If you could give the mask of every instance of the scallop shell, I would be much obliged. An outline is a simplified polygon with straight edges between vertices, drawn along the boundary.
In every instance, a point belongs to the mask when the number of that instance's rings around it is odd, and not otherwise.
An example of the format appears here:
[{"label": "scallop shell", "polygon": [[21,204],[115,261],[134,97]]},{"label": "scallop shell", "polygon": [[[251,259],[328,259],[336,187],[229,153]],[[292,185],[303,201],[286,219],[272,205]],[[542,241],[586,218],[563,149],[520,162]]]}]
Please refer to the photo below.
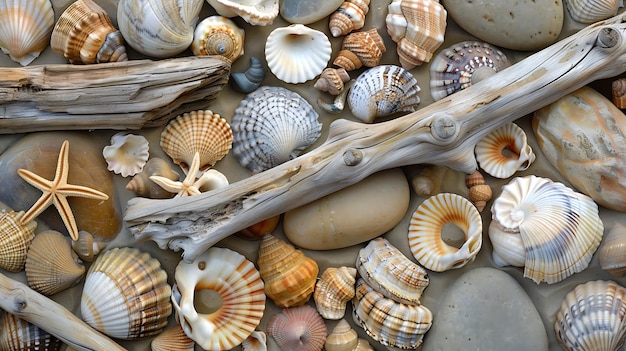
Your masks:
[{"label": "scallop shell", "polygon": [[58,338],[50,334],[37,326],[17,317],[17,316],[5,311],[2,316],[2,322],[0,325],[0,350],[15,351],[35,351],[39,350],[52,351],[59,351],[64,344]]},{"label": "scallop shell", "polygon": [[321,134],[322,124],[318,122],[318,114],[308,102],[298,94],[284,88],[263,86],[246,96],[237,107],[231,121],[231,126],[233,130],[233,152],[240,164],[254,172],[261,172],[285,162],[296,157],[305,149],[315,142]]},{"label": "scallop shell", "polygon": [[0,49],[14,61],[26,66],[39,56],[42,51],[47,47],[54,24],[55,19],[52,5],[50,0],[0,0],[0,17],[3,19],[0,22]]},{"label": "scallop shell", "polygon": [[331,332],[327,337],[325,344],[325,351],[353,351],[357,347],[358,343],[358,334],[350,325],[345,319],[341,319],[336,325]]},{"label": "scallop shell", "polygon": [[117,9],[117,19],[119,28],[127,44],[137,51],[147,56],[159,58],[171,57],[184,51],[190,46],[193,40],[193,34],[204,0],[191,0],[187,1],[171,0],[120,0]]},{"label": "scallop shell", "polygon": [[607,233],[604,238],[599,250],[599,260],[600,266],[603,270],[607,271],[613,275],[619,277],[626,275],[626,226],[620,223],[616,222]]},{"label": "scallop shell", "polygon": [[[175,294],[172,299],[178,320],[186,334],[205,350],[228,350],[238,345],[243,341],[255,330],[263,315],[266,299],[263,282],[256,267],[242,255],[232,250],[224,248],[212,247],[190,263],[180,262],[176,268],[175,278],[176,282]],[[196,305],[196,292],[200,290],[208,290],[216,292],[221,297],[221,306],[216,310],[209,313],[205,312]]]},{"label": "scallop shell", "polygon": [[164,331],[155,337],[151,342],[151,351],[195,351],[195,342],[187,336],[182,328],[178,325],[175,326]]},{"label": "scallop shell", "polygon": [[124,61],[128,60],[121,32],[114,27],[108,14],[101,7],[91,0],[77,0],[68,7],[60,16],[52,32],[50,42],[52,50],[64,56],[72,63],[82,63],[87,64]]},{"label": "scallop shell", "polygon": [[388,6],[388,13],[386,17],[386,28],[393,41],[397,43],[397,50],[400,62],[402,67],[409,70],[418,65],[431,60],[433,54],[443,42],[446,28],[446,22],[447,12],[439,2],[434,0],[393,0]]},{"label": "scallop shell", "polygon": [[149,144],[147,139],[143,135],[129,134],[123,132],[115,134],[111,138],[111,145],[103,147],[103,155],[107,163],[108,170],[125,177],[132,176],[142,171],[149,157]]},{"label": "scallop shell", "polygon": [[142,338],[159,334],[167,324],[168,318],[172,311],[172,307],[170,301],[171,289],[167,282],[167,274],[161,267],[159,261],[146,253],[134,248],[125,247],[111,249],[99,255],[87,272],[81,298],[80,310],[84,321],[94,328],[111,337],[130,340]]},{"label": "scallop shell", "polygon": [[32,242],[35,236],[34,232],[37,226],[36,221],[31,221],[24,225],[21,224],[21,220],[24,215],[23,211],[17,212],[11,211],[0,213],[0,268],[12,272],[20,272],[24,267],[28,249]]},{"label": "scallop shell", "polygon": [[271,317],[267,325],[267,332],[276,342],[282,350],[315,351],[322,351],[327,337],[327,329],[325,323],[322,318],[314,308],[308,305],[286,308],[279,313]]},{"label": "scallop shell", "polygon": [[274,19],[278,16],[279,8],[279,0],[206,0],[221,16],[228,17],[232,17],[239,16],[247,22],[255,26],[264,26],[272,24]]},{"label": "scallop shell", "polygon": [[265,293],[278,307],[287,307],[300,306],[306,303],[310,298],[313,293],[319,269],[317,263],[310,258],[304,255],[302,251],[268,233],[262,239],[259,250],[257,263],[262,278],[265,284]]},{"label": "scallop shell", "polygon": [[86,270],[82,262],[73,250],[69,241],[62,233],[52,230],[47,230],[36,235],[28,251],[25,266],[25,271],[29,286],[34,290],[39,292],[44,295],[51,295],[64,290],[76,284],[82,277]]},{"label": "scallop shell", "polygon": [[232,72],[230,76],[230,83],[237,91],[245,93],[249,93],[253,91],[259,87],[264,79],[266,74],[266,72],[260,60],[253,56],[250,59],[250,66],[246,71],[242,72]]},{"label": "scallop shell", "polygon": [[619,7],[623,6],[621,0],[564,0],[567,9],[571,17],[576,21],[582,23],[589,24],[615,16],[617,14]]},{"label": "scallop shell", "polygon": [[620,109],[626,108],[626,78],[618,78],[612,82],[612,101],[614,105]]},{"label": "scallop shell", "polygon": [[172,168],[168,162],[160,158],[152,157],[154,158],[149,159],[141,172],[133,177],[126,185],[126,189],[132,191],[138,195],[145,197],[156,199],[162,199],[174,197],[174,194],[168,192],[154,182],[150,180],[150,176],[160,176],[175,181],[179,179],[180,175],[175,171]]},{"label": "scallop shell", "polygon": [[429,283],[429,278],[427,272],[421,267],[413,262],[409,259],[386,239],[380,237],[370,241],[367,245],[359,251],[356,262],[356,267],[361,278],[370,286],[375,289],[386,297],[402,303],[411,304],[419,304],[422,293]]},{"label": "scallop shell", "polygon": [[534,161],[536,157],[531,147],[528,143],[526,134],[523,129],[518,126],[514,123],[507,123],[491,132],[477,143],[475,149],[476,159],[482,169],[491,176],[502,179],[510,177],[517,172],[526,170]]},{"label": "scallop shell", "polygon": [[250,335],[241,343],[242,351],[267,351],[267,338],[266,334],[262,331],[254,330]]},{"label": "scallop shell", "polygon": [[71,243],[72,248],[77,255],[84,261],[90,262],[94,260],[97,255],[107,246],[107,243],[96,240],[92,234],[81,229],[78,233],[78,240],[72,240]]},{"label": "scallop shell", "polygon": [[556,316],[554,327],[557,340],[566,351],[592,351],[611,351],[620,349],[626,337],[626,326],[624,322],[626,314],[626,289],[613,281],[607,281],[597,280],[584,283],[578,285],[566,295]]},{"label": "scallop shell", "polygon": [[348,93],[347,100],[353,115],[360,120],[366,123],[371,123],[375,118],[388,115],[399,112],[412,112],[416,110],[420,100],[418,93],[421,89],[418,85],[416,80],[410,72],[398,66],[392,65],[381,65],[367,70],[358,76],[354,84]]},{"label": "scallop shell", "polygon": [[232,20],[222,16],[209,16],[201,21],[196,27],[194,31],[194,38],[190,48],[195,56],[220,55],[226,57],[233,63],[244,54],[244,45],[245,31],[237,26]]},{"label": "scallop shell", "polygon": [[341,35],[346,35],[352,31],[361,29],[364,25],[365,17],[369,10],[370,0],[345,0],[337,10],[330,15],[329,20],[329,29],[333,37],[337,37]]},{"label": "scallop shell", "polygon": [[430,67],[430,89],[433,99],[437,101],[458,91],[465,89],[506,68],[511,65],[508,59],[501,51],[487,43],[472,41],[464,41],[451,46],[443,50],[433,58]]},{"label": "scallop shell", "polygon": [[345,314],[346,304],[353,298],[355,293],[354,288],[357,272],[355,268],[343,266],[338,268],[330,267],[325,270],[320,277],[315,286],[313,297],[318,311],[323,318],[330,319],[339,319],[343,318]]},{"label": "scallop shell", "polygon": [[286,27],[280,27],[275,29],[268,35],[265,46],[266,61],[271,72],[280,80],[287,83],[302,83],[312,79],[319,75],[327,65],[330,59],[332,51],[330,41],[324,33],[301,24],[293,24]]},{"label": "scallop shell", "polygon": [[339,95],[344,89],[344,83],[350,80],[350,77],[346,70],[342,68],[337,69],[335,68],[325,68],[322,72],[320,76],[314,85],[314,88],[318,89],[318,90],[327,92],[332,95]]},{"label": "scallop shell", "polygon": [[466,185],[469,190],[468,198],[476,207],[479,212],[482,212],[486,205],[488,201],[490,201],[493,195],[493,192],[490,185],[486,184],[483,176],[478,170],[466,176]]},{"label": "scallop shell", "polygon": [[[480,214],[470,201],[459,195],[451,193],[441,193],[430,197],[420,204],[411,217],[408,233],[409,245],[412,253],[419,263],[428,269],[439,272],[462,267],[474,260],[482,245],[482,220]],[[442,237],[445,224],[453,224],[464,233],[464,243],[459,247],[453,246],[445,242]]]},{"label": "scallop shell", "polygon": [[[332,63],[349,71],[363,66],[368,67],[375,67],[379,65],[383,54],[386,52],[386,47],[382,38],[375,27],[367,31],[355,32],[348,35],[343,39],[341,51]],[[356,63],[352,55],[353,55],[360,61]],[[341,59],[345,56],[346,60]]]},{"label": "scallop shell", "polygon": [[218,114],[208,110],[199,110],[180,115],[175,119],[169,122],[161,134],[160,144],[165,153],[172,158],[173,162],[180,166],[186,175],[196,152],[200,152],[200,171],[204,171],[211,167],[228,153],[232,147],[233,137],[231,128],[227,121]]},{"label": "scallop shell", "polygon": [[494,201],[492,208],[492,223],[489,228],[489,236],[493,245],[493,257],[496,264],[502,266],[509,264],[519,266],[523,261],[524,275],[537,283],[544,281],[550,284],[560,281],[575,273],[582,271],[587,267],[602,238],[604,227],[599,215],[596,203],[586,195],[578,193],[558,182],[554,182],[549,179],[532,176],[517,177],[502,188],[502,192]]}]

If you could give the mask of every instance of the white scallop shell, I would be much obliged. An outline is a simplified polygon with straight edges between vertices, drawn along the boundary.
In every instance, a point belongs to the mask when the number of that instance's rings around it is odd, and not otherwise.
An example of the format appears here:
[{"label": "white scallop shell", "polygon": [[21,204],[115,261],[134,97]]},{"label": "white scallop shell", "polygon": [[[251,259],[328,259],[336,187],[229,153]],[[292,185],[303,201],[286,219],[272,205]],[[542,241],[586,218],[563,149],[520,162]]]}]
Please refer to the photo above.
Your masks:
[{"label": "white scallop shell", "polygon": [[514,123],[508,123],[494,130],[477,143],[475,149],[476,159],[480,166],[485,172],[494,177],[504,179],[509,177],[519,171],[526,170],[534,161],[536,157],[531,147],[528,143],[526,134],[523,129],[518,126]]},{"label": "white scallop shell", "polygon": [[108,165],[107,169],[117,174],[121,174],[123,177],[134,176],[142,171],[149,157],[149,144],[147,139],[143,135],[128,134],[123,132],[115,134],[111,138],[111,145],[107,146],[103,148],[103,155]]},{"label": "white scallop shell", "polygon": [[191,47],[193,54],[197,56],[210,55],[220,55],[226,57],[233,63],[244,54],[244,45],[245,31],[239,27],[231,20],[222,16],[209,16],[201,21],[195,28],[193,40]]},{"label": "white scallop shell", "polygon": [[256,26],[263,26],[272,24],[274,19],[278,16],[279,8],[279,0],[206,0],[216,11],[220,15],[226,17],[232,17],[239,16],[249,23]]},{"label": "white scallop shell", "polygon": [[622,5],[622,0],[565,0],[567,10],[572,18],[573,19],[578,22],[589,24],[615,16]]},{"label": "white scallop shell", "polygon": [[50,0],[0,0],[0,49],[14,61],[19,63],[23,66],[30,64],[47,46],[50,40],[50,35],[53,29],[55,19],[52,5]]},{"label": "white scallop shell", "polygon": [[306,148],[315,142],[320,137],[322,124],[318,122],[318,114],[308,102],[298,94],[282,87],[273,87],[263,86],[249,94],[240,102],[231,121],[231,127],[233,131],[233,153],[242,165],[254,172],[260,172],[276,166],[296,157]]},{"label": "white scallop shell", "polygon": [[302,83],[312,79],[319,75],[327,65],[330,59],[332,50],[330,41],[324,33],[301,24],[294,24],[289,26],[274,29],[267,37],[265,48],[266,61],[271,72],[279,79],[287,83]]}]

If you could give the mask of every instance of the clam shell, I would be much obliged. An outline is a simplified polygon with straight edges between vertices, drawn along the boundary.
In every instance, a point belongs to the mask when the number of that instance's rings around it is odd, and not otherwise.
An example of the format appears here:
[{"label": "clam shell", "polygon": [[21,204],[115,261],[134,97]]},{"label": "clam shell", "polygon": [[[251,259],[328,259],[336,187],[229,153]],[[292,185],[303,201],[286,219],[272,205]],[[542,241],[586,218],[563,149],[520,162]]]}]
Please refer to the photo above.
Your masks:
[{"label": "clam shell", "polygon": [[172,168],[168,162],[160,158],[153,157],[147,161],[142,171],[133,177],[126,185],[126,189],[132,191],[138,195],[149,198],[158,199],[170,198],[175,195],[169,192],[150,180],[150,176],[160,176],[175,181],[179,179],[180,175],[175,171]]},{"label": "clam shell", "polygon": [[17,316],[5,311],[2,316],[2,322],[0,325],[0,350],[15,351],[34,351],[38,350],[47,351],[59,351],[64,344],[58,338],[50,334],[37,326],[17,317]]},{"label": "clam shell", "polygon": [[[175,294],[172,299],[178,320],[186,334],[205,350],[228,350],[238,345],[243,341],[255,330],[263,315],[266,299],[263,282],[254,264],[248,260],[242,255],[232,250],[224,248],[212,247],[190,263],[180,262],[176,268],[175,278],[176,282]],[[197,307],[195,297],[198,290],[208,290],[216,292],[221,298],[221,306],[216,310],[210,313],[206,313]]]},{"label": "clam shell", "polygon": [[242,72],[232,72],[230,76],[230,83],[237,91],[245,93],[249,93],[253,91],[259,87],[264,79],[266,74],[266,72],[261,61],[257,58],[251,55],[250,60],[250,65],[246,71]]},{"label": "clam shell", "polygon": [[626,336],[626,328],[624,321],[626,314],[626,289],[613,281],[596,280],[583,283],[578,285],[566,295],[556,316],[554,327],[557,340],[566,351],[602,350],[611,351],[620,349]]},{"label": "clam shell", "polygon": [[514,123],[508,123],[491,132],[477,143],[475,149],[476,159],[480,166],[485,172],[494,177],[503,179],[513,176],[516,172],[526,170],[534,161],[536,157],[531,147],[528,143],[526,134],[523,129],[518,126]]},{"label": "clam shell", "polygon": [[599,259],[600,267],[615,276],[621,277],[626,274],[626,226],[620,223],[616,222],[605,235],[599,250]]},{"label": "clam shell", "polygon": [[284,88],[263,86],[249,94],[240,102],[235,111],[231,121],[231,126],[233,130],[233,154],[243,166],[254,172],[261,172],[285,162],[296,157],[305,149],[315,142],[321,134],[322,124],[318,122],[318,114],[308,102],[298,94]]},{"label": "clam shell", "polygon": [[279,8],[279,0],[206,0],[221,16],[230,17],[239,16],[247,22],[256,26],[264,26],[272,24],[274,19],[278,16]]},{"label": "clam shell", "polygon": [[369,10],[370,0],[348,0],[343,2],[337,10],[330,15],[329,20],[329,29],[333,37],[337,37],[341,35],[346,35],[352,31],[361,29],[364,25],[365,17]]},{"label": "clam shell", "polygon": [[266,334],[262,331],[254,330],[250,335],[241,343],[242,351],[267,351],[267,338]]},{"label": "clam shell", "polygon": [[267,325],[267,332],[276,342],[282,350],[319,351],[323,350],[327,335],[327,329],[325,323],[322,318],[314,308],[308,305],[286,308],[279,313],[271,317]]},{"label": "clam shell", "polygon": [[124,177],[133,176],[142,171],[149,157],[149,144],[147,139],[143,135],[129,134],[123,132],[115,134],[111,138],[111,145],[103,147],[103,156],[107,163],[107,169]]},{"label": "clam shell", "polygon": [[160,144],[165,153],[172,158],[173,162],[180,166],[186,175],[196,152],[200,152],[200,171],[204,171],[211,167],[228,153],[232,147],[233,137],[231,128],[227,121],[218,114],[208,110],[200,110],[182,114],[168,123],[161,134]]},{"label": "clam shell", "polygon": [[244,54],[244,45],[245,31],[237,26],[232,20],[222,16],[209,16],[201,21],[195,28],[193,41],[191,45],[191,49],[194,55],[198,56],[215,55],[220,55],[228,58],[232,63]]},{"label": "clam shell", "polygon": [[155,337],[151,342],[151,351],[195,351],[195,342],[187,336],[182,328],[178,325],[175,326],[164,331]]},{"label": "clam shell", "polygon": [[[478,211],[470,201],[459,195],[451,193],[441,193],[430,197],[420,204],[411,217],[408,233],[409,245],[412,253],[419,263],[428,269],[439,272],[464,266],[474,260],[482,245],[482,220]],[[453,224],[464,233],[464,243],[459,247],[453,246],[445,242],[442,237],[445,224]]]},{"label": "clam shell", "polygon": [[357,347],[358,343],[358,334],[350,325],[345,319],[341,319],[336,325],[331,332],[327,337],[325,344],[325,351],[353,351]]},{"label": "clam shell", "polygon": [[330,59],[332,51],[330,41],[324,33],[301,24],[293,24],[286,27],[280,27],[273,30],[268,36],[266,40],[265,49],[266,61],[271,72],[280,80],[287,83],[302,83],[312,79],[319,75],[327,65]]},{"label": "clam shell", "polygon": [[92,234],[81,229],[78,233],[78,240],[72,240],[71,244],[72,248],[77,255],[84,261],[90,262],[94,260],[97,255],[107,246],[107,243],[97,240],[96,240]]},{"label": "clam shell", "polygon": [[130,340],[142,338],[159,334],[167,324],[167,320],[172,311],[172,307],[170,301],[171,289],[167,282],[167,274],[161,267],[159,261],[144,252],[134,248],[125,247],[111,249],[99,255],[87,272],[81,298],[80,309],[84,321],[94,328],[111,337]]},{"label": "clam shell", "polygon": [[323,318],[330,319],[339,319],[343,318],[345,314],[346,304],[353,298],[355,293],[354,288],[357,272],[355,268],[343,266],[338,268],[330,267],[325,270],[320,277],[315,286],[313,297],[318,311]]},{"label": "clam shell", "polygon": [[[341,51],[339,52],[338,57],[349,55],[345,52],[347,51],[355,55],[358,59],[361,62],[353,67],[348,66],[339,59],[337,57],[333,63],[338,66],[342,67],[347,70],[351,70],[362,66],[369,67],[374,67],[379,65],[383,54],[386,52],[386,47],[382,38],[375,27],[366,31],[364,31],[351,33],[345,37],[342,43]],[[348,57],[350,61],[354,61],[353,57],[349,56]]]},{"label": "clam shell", "polygon": [[51,36],[50,43],[52,50],[64,56],[72,63],[82,63],[87,64],[124,61],[128,60],[121,32],[114,27],[108,14],[101,7],[91,0],[78,0],[73,3],[62,13],[54,27]]},{"label": "clam shell", "polygon": [[516,243],[523,245],[524,259],[524,276],[530,278],[537,283],[544,281],[550,284],[560,281],[575,273],[582,271],[587,267],[602,238],[604,227],[598,212],[598,207],[592,199],[583,194],[578,193],[558,182],[554,182],[549,179],[534,176],[516,177],[502,188],[502,192],[494,201],[492,208],[492,224],[489,229],[489,235],[494,248],[493,254],[497,264],[507,263],[519,263],[520,257],[507,258],[507,250],[520,254],[522,248],[500,248],[498,244],[504,241],[497,237],[519,233],[520,239]]},{"label": "clam shell", "polygon": [[0,0],[0,37],[0,49],[14,61],[19,63],[23,66],[30,64],[48,45],[55,20],[52,5],[50,0]]},{"label": "clam shell", "polygon": [[12,211],[0,212],[0,268],[12,272],[17,272],[23,270],[25,263],[28,249],[35,236],[34,232],[37,226],[36,221],[31,221],[24,225],[21,224],[21,220],[24,215],[23,211],[18,212]]},{"label": "clam shell", "polygon": [[612,17],[617,14],[619,7],[623,6],[621,0],[564,0],[567,9],[570,15],[575,21],[588,24],[592,23]]}]

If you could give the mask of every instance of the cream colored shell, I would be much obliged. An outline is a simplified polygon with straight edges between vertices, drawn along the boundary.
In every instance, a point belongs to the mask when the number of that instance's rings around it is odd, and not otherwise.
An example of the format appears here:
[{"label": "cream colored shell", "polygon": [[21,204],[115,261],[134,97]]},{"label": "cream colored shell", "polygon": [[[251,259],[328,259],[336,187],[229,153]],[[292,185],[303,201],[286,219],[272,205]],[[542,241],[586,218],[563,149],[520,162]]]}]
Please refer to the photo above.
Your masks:
[{"label": "cream colored shell", "polygon": [[358,343],[358,334],[350,325],[345,319],[341,319],[335,326],[331,332],[327,337],[325,344],[325,351],[353,351],[357,347]]},{"label": "cream colored shell", "polygon": [[477,143],[475,149],[476,159],[480,166],[485,172],[494,177],[504,179],[510,177],[519,171],[523,171],[529,168],[534,161],[536,157],[531,147],[528,143],[526,134],[523,129],[514,123],[508,123],[494,130]]},{"label": "cream colored shell", "polygon": [[274,20],[278,15],[279,9],[279,0],[206,0],[216,11],[219,15],[226,17],[232,17],[239,16],[252,25],[259,26],[264,26],[272,24]]},{"label": "cream colored shell", "polygon": [[626,226],[620,222],[615,222],[605,235],[599,250],[599,254],[598,254],[600,266],[603,270],[607,271],[613,275],[619,277],[626,275]]},{"label": "cream colored shell", "polygon": [[623,6],[621,0],[563,0],[570,15],[575,21],[588,24],[592,23],[612,17],[617,14],[619,7]]},{"label": "cream colored shell", "polygon": [[175,181],[180,178],[180,174],[173,169],[169,162],[161,158],[153,157],[147,161],[142,171],[131,179],[127,184],[125,188],[135,193],[140,196],[157,199],[166,198],[170,198],[175,195],[169,192],[150,180],[150,176],[157,176],[166,178]]},{"label": "cream colored shell", "polygon": [[103,147],[103,156],[107,163],[107,169],[124,177],[133,176],[141,172],[149,157],[149,145],[148,141],[144,136],[136,134],[129,134],[125,132],[113,134],[110,141],[111,145]]},{"label": "cream colored shell", "polygon": [[281,350],[316,351],[322,351],[327,337],[327,329],[323,319],[311,305],[304,305],[302,306],[285,308],[279,313],[271,317],[267,325],[267,332],[276,342]]},{"label": "cream colored shell", "polygon": [[63,346],[63,342],[39,327],[24,320],[9,312],[4,311],[0,316],[0,350],[15,351],[59,351]]},{"label": "cream colored shell", "polygon": [[155,337],[151,342],[151,351],[195,351],[195,342],[188,337],[180,326],[181,325],[176,325],[164,331]]},{"label": "cream colored shell", "polygon": [[12,272],[17,272],[23,270],[25,263],[28,249],[32,242],[37,224],[34,220],[22,225],[21,220],[25,213],[22,211],[19,212],[11,211],[0,213],[0,268]]},{"label": "cream colored shell", "polygon": [[336,320],[343,318],[345,314],[346,304],[353,298],[355,293],[354,288],[357,272],[355,268],[343,266],[341,267],[330,267],[325,270],[319,278],[316,283],[313,296],[317,310],[323,318]]},{"label": "cream colored shell", "polygon": [[267,336],[263,331],[255,330],[241,343],[242,351],[267,351]]},{"label": "cream colored shell", "polygon": [[0,44],[0,49],[14,61],[19,63],[23,66],[30,64],[47,46],[50,40],[50,34],[53,29],[55,19],[52,4],[50,0],[0,0]]},{"label": "cream colored shell", "polygon": [[333,37],[337,37],[341,35],[345,35],[353,31],[361,29],[364,25],[365,21],[365,17],[369,10],[370,0],[345,0],[337,10],[330,15],[329,20],[329,29]]},{"label": "cream colored shell", "polygon": [[245,31],[239,27],[231,20],[222,16],[209,16],[201,21],[196,27],[194,31],[194,38],[190,48],[195,56],[217,55],[221,55],[234,62],[244,54],[244,47]]}]

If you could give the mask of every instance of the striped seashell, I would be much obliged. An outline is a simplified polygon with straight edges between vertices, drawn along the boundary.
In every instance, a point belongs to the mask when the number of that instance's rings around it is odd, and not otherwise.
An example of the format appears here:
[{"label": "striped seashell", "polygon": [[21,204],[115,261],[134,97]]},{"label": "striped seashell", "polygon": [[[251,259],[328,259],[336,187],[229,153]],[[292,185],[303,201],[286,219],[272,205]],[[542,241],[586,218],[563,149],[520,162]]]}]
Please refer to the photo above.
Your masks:
[{"label": "striped seashell", "polygon": [[347,71],[352,71],[362,67],[363,65],[360,58],[353,52],[349,50],[344,49],[339,51],[336,57],[333,62],[334,65],[342,68]]},{"label": "striped seashell", "polygon": [[327,336],[327,329],[324,321],[315,309],[308,305],[285,308],[279,313],[271,317],[267,325],[267,332],[276,342],[282,350],[317,351],[322,351],[324,347]]},{"label": "striped seashell", "polygon": [[[383,54],[386,52],[386,47],[382,38],[375,27],[367,31],[355,32],[350,34],[345,37],[342,43],[341,50],[333,62],[333,64],[345,69],[347,72],[363,66],[368,67],[375,67],[379,65]],[[358,62],[355,61],[357,57]]]},{"label": "striped seashell", "polygon": [[180,175],[172,169],[170,163],[160,158],[153,157],[147,161],[142,171],[133,177],[127,184],[125,188],[141,196],[156,199],[161,199],[170,198],[175,195],[165,190],[150,179],[151,176],[157,176],[164,177],[171,180],[176,181],[180,178]]},{"label": "striped seashell", "polygon": [[343,266],[338,268],[330,267],[325,270],[320,277],[315,286],[313,297],[318,311],[323,318],[336,320],[344,317],[345,313],[346,305],[354,296],[354,287],[356,279],[356,268]]},{"label": "striped seashell", "polygon": [[358,343],[358,334],[350,325],[345,319],[341,319],[335,326],[331,332],[327,337],[325,344],[325,351],[353,351],[357,347]]},{"label": "striped seashell", "polygon": [[259,87],[264,79],[266,74],[266,72],[261,61],[257,58],[251,55],[250,60],[250,65],[246,71],[242,72],[233,72],[231,73],[229,82],[237,91],[245,93],[249,93],[253,91]]},{"label": "striped seashell", "polygon": [[356,262],[356,267],[361,278],[370,286],[375,289],[386,297],[402,303],[411,304],[419,304],[423,292],[429,283],[429,278],[427,272],[421,267],[413,262],[387,240],[381,237],[369,241],[368,245],[359,251]]},{"label": "striped seashell", "polygon": [[619,7],[623,6],[621,0],[565,0],[566,7],[571,17],[576,21],[582,23],[589,24],[615,16],[617,14]]},{"label": "striped seashell", "polygon": [[142,171],[149,157],[149,145],[148,141],[144,136],[135,134],[129,134],[124,132],[114,134],[111,138],[111,144],[103,148],[103,156],[107,163],[107,169],[124,177],[133,176]]},{"label": "striped seashell", "polygon": [[519,171],[523,171],[529,168],[534,161],[536,157],[531,147],[528,143],[526,134],[522,128],[513,123],[507,123],[491,132],[477,143],[475,149],[476,159],[482,169],[491,176],[502,179],[510,177]]},{"label": "striped seashell", "polygon": [[493,193],[490,185],[486,184],[483,175],[477,170],[472,173],[467,175],[466,176],[466,185],[469,190],[468,198],[476,207],[479,212],[482,212],[486,206],[487,202],[491,200]]},{"label": "striped seashell", "polygon": [[345,86],[344,83],[350,80],[350,77],[346,70],[342,68],[325,68],[322,72],[320,76],[314,85],[314,88],[318,89],[318,90],[327,92],[332,95],[339,95],[343,91]]},{"label": "striped seashell", "polygon": [[599,262],[601,268],[615,276],[620,277],[624,276],[626,273],[626,226],[616,221],[605,235],[599,250]]},{"label": "striped seashell", "polygon": [[[420,204],[411,217],[408,233],[409,245],[412,253],[419,263],[428,269],[439,272],[464,266],[474,260],[482,245],[482,220],[480,214],[470,201],[459,195],[451,193],[441,193],[430,197]],[[445,242],[443,238],[445,224],[452,224],[462,231],[464,236],[463,244],[459,247],[451,245]]]},{"label": "striped seashell", "polygon": [[187,336],[182,328],[178,325],[175,326],[164,331],[155,337],[151,342],[151,351],[195,351],[195,342]]},{"label": "striped seashell", "polygon": [[598,207],[592,199],[585,195],[574,191],[563,184],[553,180],[532,176],[516,177],[503,187],[501,193],[494,201],[492,208],[492,221],[488,231],[493,247],[492,257],[497,266],[524,266],[524,275],[537,283],[544,281],[550,284],[558,282],[573,274],[586,269],[602,239],[604,227],[598,212]]},{"label": "striped seashell", "polygon": [[128,340],[133,340],[160,334],[167,324],[172,308],[170,301],[171,289],[167,282],[167,273],[162,269],[159,261],[146,253],[134,248],[124,247],[109,250],[99,255],[89,269],[86,276],[80,303],[80,310],[84,321],[94,328],[111,337]]},{"label": "striped seashell", "polygon": [[196,27],[194,31],[194,37],[190,47],[195,56],[220,55],[234,62],[244,54],[244,47],[245,31],[239,27],[231,20],[222,16],[209,16],[201,21]]},{"label": "striped seashell", "polygon": [[[172,299],[177,318],[186,334],[202,348],[208,350],[229,350],[243,342],[257,327],[263,315],[266,299],[263,282],[254,264],[242,255],[232,250],[224,248],[212,247],[190,263],[180,262],[176,268],[175,278],[176,282]],[[198,293],[204,289],[218,294],[220,303],[216,309],[211,307],[211,298],[203,299],[206,308],[198,303]]]},{"label": "striped seashell", "polygon": [[272,24],[274,20],[278,15],[279,11],[279,0],[206,0],[216,11],[219,15],[227,17],[233,17],[238,16],[240,17],[250,24],[256,26],[264,26]]},{"label": "striped seashell", "polygon": [[10,313],[5,311],[2,316],[2,322],[0,325],[0,350],[7,351],[59,351],[63,345],[62,341],[35,325],[28,322]]},{"label": "striped seashell", "polygon": [[267,336],[263,331],[255,330],[241,343],[242,351],[267,351]]},{"label": "striped seashell", "polygon": [[0,49],[14,61],[19,63],[23,66],[30,64],[47,46],[50,41],[50,35],[53,29],[55,19],[52,4],[50,0],[0,0],[0,33]]},{"label": "striped seashell", "polygon": [[366,339],[360,338],[358,340],[357,346],[351,351],[374,351],[374,349],[369,343]]},{"label": "striped seashell", "polygon": [[77,255],[84,261],[90,262],[94,260],[97,255],[107,246],[107,243],[96,239],[92,234],[81,229],[78,233],[78,240],[72,240],[71,244],[72,248]]},{"label": "striped seashell", "polygon": [[34,232],[37,226],[36,221],[31,221],[22,226],[21,221],[25,213],[22,211],[19,212],[11,211],[0,213],[0,268],[12,272],[20,272],[24,267],[28,249],[32,242],[35,236]]},{"label": "striped seashell", "polygon": [[364,25],[365,17],[369,10],[370,0],[345,0],[337,10],[330,15],[329,20],[329,29],[333,37],[337,37],[341,35],[346,35],[352,31],[361,29]]},{"label": "striped seashell", "polygon": [[612,101],[614,105],[620,109],[626,108],[626,78],[618,78],[613,81],[611,86],[612,90]]}]

